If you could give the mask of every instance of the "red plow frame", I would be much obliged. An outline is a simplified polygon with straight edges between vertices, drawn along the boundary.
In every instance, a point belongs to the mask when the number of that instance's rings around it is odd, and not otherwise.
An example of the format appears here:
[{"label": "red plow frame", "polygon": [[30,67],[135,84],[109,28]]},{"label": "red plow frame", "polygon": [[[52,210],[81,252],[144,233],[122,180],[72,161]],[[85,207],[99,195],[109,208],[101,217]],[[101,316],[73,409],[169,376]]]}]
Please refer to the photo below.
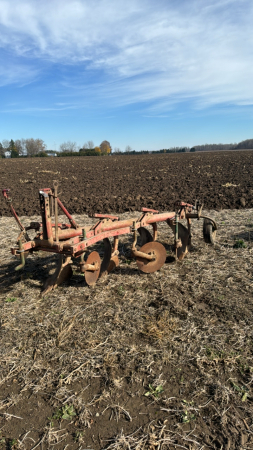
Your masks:
[{"label": "red plow frame", "polygon": [[[133,256],[136,260],[139,270],[148,273],[154,272],[162,267],[166,259],[166,251],[164,246],[157,241],[157,223],[166,221],[174,233],[174,247],[177,259],[183,259],[191,245],[191,220],[203,218],[203,238],[208,243],[214,243],[217,226],[213,219],[202,215],[202,205],[198,202],[193,205],[178,201],[175,206],[176,211],[159,213],[158,211],[142,207],[141,215],[133,219],[120,220],[117,216],[98,214],[94,214],[93,218],[97,218],[97,222],[91,226],[79,226],[61,202],[58,196],[58,183],[54,181],[54,189],[40,189],[39,196],[42,222],[31,222],[27,228],[23,226],[13,207],[9,189],[4,189],[2,193],[9,204],[11,212],[18,224],[20,231],[17,241],[17,246],[11,248],[12,254],[20,257],[21,263],[16,267],[17,271],[25,266],[25,260],[29,253],[40,251],[56,253],[60,254],[58,265],[54,274],[46,280],[42,294],[44,295],[56,287],[72,275],[72,258],[80,258],[79,264],[80,272],[84,274],[87,285],[94,285],[98,278],[111,271],[114,267],[119,265],[118,250],[119,237],[128,234],[133,234],[133,239],[131,250]],[[102,262],[97,251],[91,252],[85,262],[84,257],[90,247],[100,241],[104,241],[104,257]],[[59,223],[58,218],[59,207],[68,219],[70,223]],[[137,248],[137,230],[140,235],[142,245],[140,249]],[[33,230],[37,233],[34,238],[30,239],[28,230]],[[183,218],[187,220],[187,228],[180,222]],[[153,229],[152,235],[146,227],[151,225]],[[114,239],[112,246],[110,239]]]}]

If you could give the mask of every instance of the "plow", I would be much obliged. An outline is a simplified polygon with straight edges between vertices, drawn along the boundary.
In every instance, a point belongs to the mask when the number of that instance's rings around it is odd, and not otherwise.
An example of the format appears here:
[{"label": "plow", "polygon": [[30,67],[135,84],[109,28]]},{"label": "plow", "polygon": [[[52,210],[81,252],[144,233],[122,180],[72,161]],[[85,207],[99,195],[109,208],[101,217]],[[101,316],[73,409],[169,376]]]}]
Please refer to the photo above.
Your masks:
[{"label": "plow", "polygon": [[[42,296],[49,292],[71,277],[73,272],[72,268],[73,264],[77,265],[80,273],[84,275],[87,284],[93,286],[99,278],[107,274],[120,264],[119,255],[119,237],[130,234],[132,236],[131,253],[140,271],[146,273],[153,273],[160,269],[166,261],[167,254],[165,246],[157,241],[158,235],[158,224],[165,221],[174,233],[174,243],[173,248],[176,259],[183,260],[191,246],[191,223],[193,219],[203,219],[203,237],[206,243],[214,244],[217,226],[213,219],[202,214],[203,205],[197,200],[194,205],[179,201],[175,203],[175,212],[160,212],[154,209],[142,208],[138,217],[121,220],[118,216],[106,214],[95,214],[91,217],[97,220],[90,226],[79,226],[60,200],[58,192],[58,182],[54,182],[52,189],[48,188],[39,190],[39,197],[41,217],[41,222],[31,222],[29,226],[23,226],[13,206],[9,188],[2,191],[2,192],[13,216],[17,223],[20,230],[16,245],[11,248],[11,253],[19,258],[20,263],[15,270],[21,270],[25,265],[27,256],[39,251],[49,252],[58,254],[58,262],[55,272],[45,280],[42,292]],[[91,251],[91,247],[103,241],[103,254],[101,259],[100,253],[95,250]],[[59,222],[59,210],[69,220],[65,223]],[[30,238],[31,231],[35,235]]]}]

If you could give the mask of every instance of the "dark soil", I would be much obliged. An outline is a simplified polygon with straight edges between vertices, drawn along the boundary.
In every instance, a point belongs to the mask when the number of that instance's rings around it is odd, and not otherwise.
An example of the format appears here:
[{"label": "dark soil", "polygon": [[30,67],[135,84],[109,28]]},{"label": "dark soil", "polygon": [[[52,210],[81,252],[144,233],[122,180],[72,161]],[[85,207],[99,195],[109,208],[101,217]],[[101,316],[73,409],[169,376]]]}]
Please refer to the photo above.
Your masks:
[{"label": "dark soil", "polygon": [[[252,178],[253,152],[179,154],[88,158],[0,160],[1,185],[12,189],[14,204],[25,226],[32,220],[39,220],[38,188],[52,187],[54,178],[60,181],[61,199],[71,212],[119,212],[147,206],[163,210],[173,210],[173,202],[178,199],[193,202],[197,197],[213,210],[203,212],[216,220],[218,228],[215,246],[206,245],[202,237],[202,221],[193,220],[192,249],[182,262],[176,262],[172,251],[173,235],[165,222],[158,225],[158,240],[166,247],[167,259],[160,271],[152,274],[140,273],[130,251],[131,235],[120,238],[120,265],[114,272],[99,280],[94,287],[88,287],[81,275],[74,270],[72,278],[42,299],[40,295],[42,283],[55,266],[56,256],[41,252],[31,255],[27,258],[24,270],[16,272],[17,261],[10,253],[10,247],[16,244],[18,227],[1,198],[0,238],[0,450],[73,450],[223,450],[248,450],[253,449],[253,239],[253,211]],[[95,221],[86,215],[73,215],[79,225],[90,225]],[[120,218],[135,217],[137,212],[124,212]],[[103,254],[103,247],[98,244],[96,250]]]},{"label": "dark soil", "polygon": [[[132,211],[138,210],[143,206],[160,210],[174,210],[174,203],[178,200],[189,202],[194,202],[196,198],[205,203],[204,207],[208,209],[233,209],[253,207],[253,151],[241,151],[239,152],[224,152],[206,153],[168,154],[129,156],[125,155],[105,157],[42,158],[9,160],[0,160],[0,188],[11,188],[15,208],[20,215],[30,215],[39,214],[38,189],[52,187],[53,180],[58,180],[60,184],[61,198],[64,204],[70,212],[79,214],[96,212],[103,213]],[[4,199],[0,196],[0,216],[10,215],[8,205],[5,204]]]}]

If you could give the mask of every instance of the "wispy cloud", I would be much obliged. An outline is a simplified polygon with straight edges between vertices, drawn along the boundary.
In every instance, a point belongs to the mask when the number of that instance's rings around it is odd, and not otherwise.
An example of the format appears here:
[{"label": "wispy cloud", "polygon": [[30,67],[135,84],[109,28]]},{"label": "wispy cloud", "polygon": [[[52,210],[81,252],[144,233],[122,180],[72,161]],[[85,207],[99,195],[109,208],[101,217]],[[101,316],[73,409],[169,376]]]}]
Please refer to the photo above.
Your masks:
[{"label": "wispy cloud", "polygon": [[12,107],[9,109],[4,109],[0,112],[7,113],[11,113],[15,112],[20,113],[35,113],[54,112],[64,111],[74,109],[76,110],[76,104],[75,106],[57,107],[47,107],[49,108],[43,107],[36,107],[18,108]]},{"label": "wispy cloud", "polygon": [[[204,108],[218,104],[253,105],[253,66],[252,62],[253,48],[253,4],[251,0],[199,0],[170,2],[163,0],[148,0],[144,3],[140,0],[91,0],[87,2],[77,0],[70,2],[66,0],[45,0],[41,3],[30,0],[0,0],[0,49],[11,54],[12,60],[3,75],[4,83],[29,82],[41,73],[42,84],[45,64],[67,67],[67,71],[58,80],[63,89],[57,93],[66,101],[67,95],[71,102],[76,98],[76,107],[94,99],[103,103],[110,102],[110,106],[118,106],[141,103],[147,112],[157,114],[166,112],[182,101],[189,101],[194,108]],[[17,68],[13,71],[14,61]]]},{"label": "wispy cloud", "polygon": [[26,61],[21,60],[8,53],[9,52],[0,49],[0,87],[9,86],[9,85],[18,84],[19,86],[23,86],[33,82],[38,78],[39,74],[39,70],[35,64],[31,64]]}]

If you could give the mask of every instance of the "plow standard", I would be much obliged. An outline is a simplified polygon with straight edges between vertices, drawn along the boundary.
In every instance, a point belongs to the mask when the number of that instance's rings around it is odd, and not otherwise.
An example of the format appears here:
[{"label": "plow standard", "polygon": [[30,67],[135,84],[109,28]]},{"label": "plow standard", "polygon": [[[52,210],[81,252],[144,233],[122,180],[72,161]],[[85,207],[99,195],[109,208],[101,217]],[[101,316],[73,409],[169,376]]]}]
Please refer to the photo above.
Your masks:
[{"label": "plow standard", "polygon": [[[87,285],[94,285],[98,278],[112,271],[119,263],[119,237],[130,233],[133,237],[131,248],[132,255],[135,259],[139,270],[146,273],[151,273],[160,269],[166,261],[166,248],[157,241],[158,230],[156,225],[160,222],[167,222],[174,234],[174,249],[177,259],[182,260],[187,253],[191,245],[191,219],[203,219],[203,236],[206,243],[213,244],[217,228],[215,221],[208,217],[202,215],[202,205],[198,202],[193,205],[182,202],[176,202],[174,212],[160,212],[152,209],[142,208],[140,216],[133,219],[120,220],[117,216],[98,214],[92,216],[98,220],[91,226],[79,226],[64,206],[58,196],[58,183],[54,182],[53,190],[48,188],[39,190],[39,198],[42,222],[31,222],[27,228],[23,226],[12,204],[9,189],[3,189],[3,194],[20,229],[20,233],[17,239],[17,246],[11,248],[12,254],[20,258],[20,263],[15,270],[22,269],[25,265],[26,257],[31,253],[38,251],[50,252],[59,254],[59,259],[55,273],[47,279],[44,284],[42,296],[59,285],[65,280],[71,277],[73,260],[76,259],[79,266],[80,273],[84,274]],[[97,251],[90,252],[90,247],[101,241],[104,242],[103,261]],[[59,223],[58,214],[59,207],[68,219],[69,223]],[[32,230],[36,233],[32,240],[27,233]],[[141,240],[141,247],[137,246],[137,231]],[[152,234],[146,227],[152,226]],[[186,227],[180,222],[186,220]]]}]

